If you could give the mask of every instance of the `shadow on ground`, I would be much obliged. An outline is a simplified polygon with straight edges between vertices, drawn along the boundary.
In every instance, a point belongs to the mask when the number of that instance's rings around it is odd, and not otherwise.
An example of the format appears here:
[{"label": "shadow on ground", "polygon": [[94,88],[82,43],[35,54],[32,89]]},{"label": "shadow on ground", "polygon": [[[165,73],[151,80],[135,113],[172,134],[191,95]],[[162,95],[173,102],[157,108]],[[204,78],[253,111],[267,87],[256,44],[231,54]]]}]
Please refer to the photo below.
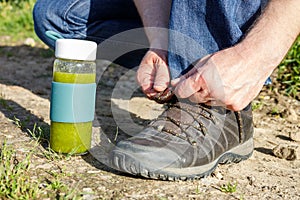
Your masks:
[{"label": "shadow on ground", "polygon": [[[18,86],[25,89],[42,98],[50,101],[52,74],[52,68],[54,59],[54,54],[53,50],[37,47],[24,46],[0,46],[0,84],[7,86]],[[114,144],[121,140],[128,138],[130,135],[135,134],[134,129],[129,135],[121,129],[117,129],[118,125],[115,121],[113,116],[112,109],[120,115],[129,115],[133,123],[143,126],[149,122],[141,118],[132,113],[128,113],[128,111],[120,108],[111,101],[115,87],[121,77],[129,71],[129,69],[115,64],[110,64],[107,68],[101,69],[102,66],[96,65],[100,69],[101,79],[98,81],[97,92],[95,120],[94,127],[100,127],[102,136],[103,135]],[[0,110],[4,115],[21,129],[25,133],[32,137],[31,132],[35,129],[35,137],[41,138],[41,145],[45,148],[49,148],[50,128],[49,123],[46,122],[43,117],[38,117],[25,107],[14,101],[13,98],[6,99],[6,97],[0,95]],[[89,154],[82,157],[86,162],[95,167],[104,170],[119,173],[99,162],[100,160]],[[130,97],[135,96],[139,97],[144,96],[138,87]],[[48,117],[49,113],[41,113],[45,118]],[[118,60],[123,62],[127,59],[123,57]],[[130,54],[129,60],[133,59],[132,54]],[[37,130],[37,127],[41,127],[42,131]],[[24,96],[25,106],[27,100]],[[122,100],[129,100],[127,97]],[[17,90],[15,95],[18,95]],[[118,132],[117,138],[116,131]]]}]

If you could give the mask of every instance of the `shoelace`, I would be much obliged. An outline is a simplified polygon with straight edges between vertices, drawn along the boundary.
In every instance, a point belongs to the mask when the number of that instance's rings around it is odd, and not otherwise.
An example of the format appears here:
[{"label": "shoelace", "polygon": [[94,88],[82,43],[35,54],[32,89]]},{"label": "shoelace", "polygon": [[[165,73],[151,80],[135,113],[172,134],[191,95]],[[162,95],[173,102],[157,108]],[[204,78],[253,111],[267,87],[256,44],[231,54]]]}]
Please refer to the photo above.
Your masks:
[{"label": "shoelace", "polygon": [[[192,145],[196,145],[195,136],[196,135],[192,135],[182,126],[192,127],[204,135],[208,134],[207,128],[205,126],[201,121],[199,116],[201,116],[213,122],[214,123],[216,123],[215,117],[214,117],[209,108],[207,108],[204,106],[200,104],[196,104],[190,105],[192,104],[184,103],[177,102],[175,103],[169,103],[167,104],[167,108],[163,114],[159,116],[156,120],[151,123],[158,131],[168,133],[187,141]],[[166,115],[172,109],[177,109],[182,112],[182,111],[186,113],[193,118],[193,120],[197,122],[198,125],[192,124],[188,122],[182,121],[183,119],[181,118],[182,120],[177,120],[171,116]],[[155,122],[157,122],[158,121],[168,121],[176,125],[180,129],[183,134],[179,134],[174,131],[175,130],[168,129],[164,126],[155,127]]]}]

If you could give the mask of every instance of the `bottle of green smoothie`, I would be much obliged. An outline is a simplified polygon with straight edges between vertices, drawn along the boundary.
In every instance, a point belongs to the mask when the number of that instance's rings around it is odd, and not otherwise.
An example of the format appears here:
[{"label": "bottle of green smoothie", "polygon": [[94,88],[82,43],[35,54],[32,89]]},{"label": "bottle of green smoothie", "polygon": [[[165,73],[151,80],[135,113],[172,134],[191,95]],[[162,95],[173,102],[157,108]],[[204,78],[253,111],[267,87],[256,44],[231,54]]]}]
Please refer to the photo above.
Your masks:
[{"label": "bottle of green smoothie", "polygon": [[50,117],[51,121],[50,130],[50,148],[55,151],[60,153],[83,154],[89,150],[91,146],[92,122],[94,118],[96,89],[96,63],[95,65],[97,44],[93,42],[89,41],[73,39],[56,39],[55,54],[56,58],[54,62],[51,94]]}]

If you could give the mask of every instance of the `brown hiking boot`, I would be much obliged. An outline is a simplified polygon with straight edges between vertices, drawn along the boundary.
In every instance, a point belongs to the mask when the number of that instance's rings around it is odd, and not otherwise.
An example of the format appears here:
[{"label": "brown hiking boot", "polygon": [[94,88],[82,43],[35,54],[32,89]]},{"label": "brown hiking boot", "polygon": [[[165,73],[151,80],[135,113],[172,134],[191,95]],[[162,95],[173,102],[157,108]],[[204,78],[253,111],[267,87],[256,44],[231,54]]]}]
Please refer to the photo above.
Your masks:
[{"label": "brown hiking boot", "polygon": [[236,112],[220,107],[210,107],[199,104],[193,104],[184,102],[169,103],[168,109],[160,116],[149,124],[142,132],[124,141],[120,141],[112,151],[109,157],[111,166],[120,171],[149,178],[168,180],[178,180],[195,179],[207,176],[213,172],[219,163],[239,162],[248,158],[252,155],[253,149],[253,126],[251,106],[250,105],[240,112]]}]

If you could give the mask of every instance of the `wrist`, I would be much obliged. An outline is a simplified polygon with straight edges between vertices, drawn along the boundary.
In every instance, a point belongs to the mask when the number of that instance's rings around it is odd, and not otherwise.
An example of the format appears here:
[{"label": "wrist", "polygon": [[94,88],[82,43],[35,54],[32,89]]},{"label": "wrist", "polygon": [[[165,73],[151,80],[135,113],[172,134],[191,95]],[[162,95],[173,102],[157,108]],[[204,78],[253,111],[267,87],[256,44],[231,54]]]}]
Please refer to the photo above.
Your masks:
[{"label": "wrist", "polygon": [[295,6],[299,4],[300,0],[292,0],[285,2],[278,0],[273,0],[268,3],[268,5],[263,13],[245,37],[240,43],[236,45],[237,52],[245,58],[249,60],[257,61],[257,63],[261,65],[262,68],[269,69],[273,69],[278,66],[290,48],[300,32],[300,20],[299,7]]},{"label": "wrist", "polygon": [[233,47],[238,54],[244,59],[250,61],[254,67],[254,65],[259,66],[259,68],[265,71],[273,71],[280,63],[284,58],[286,54],[291,46],[294,40],[287,37],[279,38],[279,34],[277,34],[277,38],[273,36],[266,36],[257,35],[254,37],[247,37],[242,41]]},{"label": "wrist", "polygon": [[149,41],[150,47],[150,49],[155,49],[168,50],[168,29],[155,27],[146,27],[145,30],[146,33]]},{"label": "wrist", "polygon": [[278,58],[278,56],[273,56],[272,53],[274,51],[269,52],[269,50],[262,48],[258,45],[257,44],[249,43],[245,41],[240,43],[236,46],[232,47],[235,53],[239,55],[239,57],[240,61],[245,68],[243,70],[248,72],[250,77],[251,76],[256,77],[258,82],[263,83],[267,80],[267,79],[272,73],[279,63],[280,63],[281,59]]}]

